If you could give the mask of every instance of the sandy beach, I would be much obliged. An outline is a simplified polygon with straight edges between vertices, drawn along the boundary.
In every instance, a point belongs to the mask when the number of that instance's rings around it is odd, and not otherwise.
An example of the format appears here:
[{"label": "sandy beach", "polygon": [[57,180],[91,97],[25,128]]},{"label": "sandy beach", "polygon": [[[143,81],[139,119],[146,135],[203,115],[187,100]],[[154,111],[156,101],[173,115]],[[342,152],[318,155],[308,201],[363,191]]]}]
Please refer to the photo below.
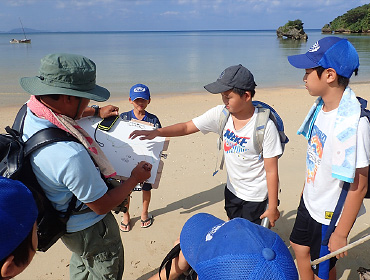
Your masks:
[{"label": "sandy beach", "polygon": [[[140,227],[141,193],[133,192],[130,209],[132,230],[121,234],[125,250],[125,270],[123,279],[131,280],[136,279],[144,280],[156,273],[161,262],[176,240],[185,221],[194,214],[205,211],[222,219],[227,218],[223,208],[223,192],[226,175],[225,171],[219,172],[216,176],[212,176],[216,162],[216,134],[204,135],[200,133],[171,139],[169,145],[159,188],[153,191],[149,211],[155,218],[152,226],[144,229]],[[290,141],[286,146],[284,154],[279,161],[280,188],[280,208],[281,216],[274,229],[289,246],[289,237],[294,221],[304,178],[306,143],[304,137],[295,135],[297,130],[315,99],[303,88],[286,88],[262,89],[258,88],[254,99],[264,101],[275,108],[284,121],[285,129]],[[158,116],[164,126],[179,122],[187,121],[214,106],[222,103],[220,96],[204,93],[178,95],[154,96],[147,109]],[[37,254],[29,267],[20,275],[14,278],[20,280],[46,280],[69,279],[69,259],[71,254],[60,240],[47,252]],[[370,241],[347,252],[348,256],[337,263],[338,279],[358,279],[356,271],[360,266],[370,268]],[[355,241],[370,232],[368,212],[356,221],[349,238],[350,243]],[[0,128],[3,134],[5,125],[11,125],[19,106],[1,108]],[[358,95],[370,101],[370,84],[355,84],[350,86]],[[111,100],[105,103],[118,105],[121,112],[132,109],[127,100]],[[364,205],[370,211],[370,200],[366,200]],[[29,97],[24,93],[24,102]],[[115,215],[119,222],[121,215]]]}]

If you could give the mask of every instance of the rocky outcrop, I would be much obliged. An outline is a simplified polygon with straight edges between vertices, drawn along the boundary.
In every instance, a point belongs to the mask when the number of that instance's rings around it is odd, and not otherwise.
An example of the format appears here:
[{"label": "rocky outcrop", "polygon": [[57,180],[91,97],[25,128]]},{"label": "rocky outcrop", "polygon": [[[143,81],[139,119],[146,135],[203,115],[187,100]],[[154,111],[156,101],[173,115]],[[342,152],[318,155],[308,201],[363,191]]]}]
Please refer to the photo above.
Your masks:
[{"label": "rocky outcrop", "polygon": [[322,33],[332,33],[332,31],[329,24],[325,24],[323,28],[321,30]]},{"label": "rocky outcrop", "polygon": [[307,40],[308,36],[305,32],[303,28],[303,24],[301,20],[298,19],[294,21],[288,21],[288,23],[283,26],[280,26],[277,30],[277,37],[280,38],[287,38],[297,40]]}]

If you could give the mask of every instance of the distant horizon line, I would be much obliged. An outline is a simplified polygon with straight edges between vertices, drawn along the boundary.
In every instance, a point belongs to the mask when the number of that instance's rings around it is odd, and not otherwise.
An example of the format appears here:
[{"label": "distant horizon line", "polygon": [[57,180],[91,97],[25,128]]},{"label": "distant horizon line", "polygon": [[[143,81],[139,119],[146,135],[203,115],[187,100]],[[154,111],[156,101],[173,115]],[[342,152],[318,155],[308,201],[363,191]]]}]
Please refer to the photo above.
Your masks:
[{"label": "distant horizon line", "polygon": [[[192,29],[186,30],[137,30],[117,31],[119,30],[113,31],[115,30],[107,31],[47,31],[37,30],[26,28],[25,27],[25,31],[27,34],[48,33],[121,33],[142,32],[210,32],[231,31],[275,31],[278,29],[198,29],[190,30]],[[24,32],[21,30],[19,31],[0,31],[0,34],[21,34]],[[321,28],[308,28],[304,31],[310,30],[312,31],[321,30]]]}]

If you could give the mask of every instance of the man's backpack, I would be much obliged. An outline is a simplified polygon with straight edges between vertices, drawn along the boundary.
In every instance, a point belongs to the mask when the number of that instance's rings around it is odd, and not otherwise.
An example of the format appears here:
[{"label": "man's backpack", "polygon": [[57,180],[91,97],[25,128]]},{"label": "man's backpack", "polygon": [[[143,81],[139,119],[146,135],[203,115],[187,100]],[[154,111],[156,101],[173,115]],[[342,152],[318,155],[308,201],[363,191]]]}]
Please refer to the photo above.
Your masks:
[{"label": "man's backpack", "polygon": [[[281,118],[278,114],[272,107],[265,103],[260,101],[252,101],[252,103],[258,110],[257,117],[254,129],[253,137],[254,147],[258,154],[263,155],[263,142],[266,126],[269,119],[273,121],[277,129],[279,134],[283,152],[284,152],[285,144],[289,142],[289,140],[284,131],[284,127],[283,122]],[[230,115],[230,113],[225,106],[220,115],[218,128],[218,132],[219,136],[217,145],[220,152],[222,150],[223,136],[223,131],[228,119]],[[223,170],[224,158],[224,153],[220,164],[220,169]],[[214,175],[218,172],[216,170],[213,175]],[[216,166],[217,169],[217,163]]]},{"label": "man's backpack", "polygon": [[73,211],[77,211],[80,209],[75,209],[77,199],[74,195],[69,205],[67,212],[63,213],[56,210],[52,205],[50,201],[46,196],[42,188],[39,184],[33,172],[29,158],[31,153],[42,147],[58,141],[79,141],[69,133],[57,128],[48,128],[40,131],[35,134],[26,141],[22,141],[23,125],[27,110],[27,106],[23,105],[17,115],[12,128],[8,126],[5,129],[8,134],[0,134],[0,175],[7,178],[21,181],[31,190],[38,205],[39,213],[37,220],[38,250],[45,252],[66,232],[66,224]]}]

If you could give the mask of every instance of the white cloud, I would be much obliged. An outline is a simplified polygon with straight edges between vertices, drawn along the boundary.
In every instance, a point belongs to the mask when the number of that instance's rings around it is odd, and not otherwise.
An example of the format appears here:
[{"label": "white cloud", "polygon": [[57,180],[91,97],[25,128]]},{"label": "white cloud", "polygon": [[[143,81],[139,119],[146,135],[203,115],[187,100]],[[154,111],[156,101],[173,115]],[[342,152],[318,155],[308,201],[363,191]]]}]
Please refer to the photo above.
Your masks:
[{"label": "white cloud", "polygon": [[179,15],[180,13],[176,11],[166,11],[166,12],[159,14],[162,16],[168,16]]},{"label": "white cloud", "polygon": [[5,3],[11,6],[23,6],[33,4],[37,2],[37,0],[9,0],[4,2],[7,2]]},{"label": "white cloud", "polygon": [[183,5],[184,4],[193,3],[197,3],[200,1],[196,0],[178,0],[178,4]]}]

